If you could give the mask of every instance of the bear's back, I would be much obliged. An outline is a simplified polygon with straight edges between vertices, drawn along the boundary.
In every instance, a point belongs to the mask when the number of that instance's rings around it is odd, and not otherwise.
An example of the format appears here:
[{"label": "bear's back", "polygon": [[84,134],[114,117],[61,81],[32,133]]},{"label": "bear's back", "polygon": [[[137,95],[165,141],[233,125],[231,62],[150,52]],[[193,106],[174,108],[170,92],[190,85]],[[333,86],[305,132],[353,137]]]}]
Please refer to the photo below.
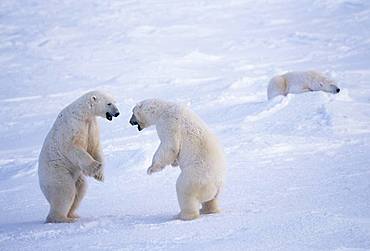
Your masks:
[{"label": "bear's back", "polygon": [[209,128],[205,122],[194,112],[188,108],[184,107],[182,111],[182,135],[183,139],[182,146],[183,150],[189,151],[196,158],[200,158],[203,160],[216,161],[223,160],[223,151],[218,139],[215,135]]}]

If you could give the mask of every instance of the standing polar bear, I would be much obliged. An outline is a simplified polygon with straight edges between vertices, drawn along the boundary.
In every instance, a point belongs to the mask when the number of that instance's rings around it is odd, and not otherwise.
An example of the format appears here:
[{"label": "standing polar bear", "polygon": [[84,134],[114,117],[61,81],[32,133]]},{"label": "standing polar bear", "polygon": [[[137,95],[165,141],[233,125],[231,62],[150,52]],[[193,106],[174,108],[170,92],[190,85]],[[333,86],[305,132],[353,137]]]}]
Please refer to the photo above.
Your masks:
[{"label": "standing polar bear", "polygon": [[[218,196],[223,183],[226,166],[223,151],[216,137],[210,131],[205,124],[195,113],[183,106],[170,102],[154,99],[149,99],[141,102],[133,108],[133,114],[130,120],[130,125],[137,125],[139,131],[152,125],[156,126],[157,133],[161,142],[152,160],[152,165],[148,168],[147,173],[150,174],[161,171],[166,165],[179,166],[181,170],[181,173],[177,180],[176,187],[178,200],[181,211],[178,217],[183,220],[191,220],[199,217],[200,212],[206,214],[219,212],[218,203]],[[200,205],[203,206],[199,213]]]},{"label": "standing polar bear", "polygon": [[321,73],[316,71],[305,71],[303,72],[289,72],[282,75],[275,76],[270,80],[267,91],[268,99],[271,99],[279,95],[283,95],[285,96],[290,93],[294,93],[294,94],[313,91],[322,91],[331,93],[335,94],[339,93],[340,89],[335,85],[335,81],[327,77]]},{"label": "standing polar bear", "polygon": [[120,114],[111,95],[98,91],[92,91],[84,95],[62,110],[59,114],[51,129],[46,137],[39,158],[39,164],[38,171],[40,187],[50,205],[50,210],[46,220],[47,223],[64,223],[74,222],[78,217],[75,213],[86,191],[86,182],[84,176],[90,176],[99,181],[103,181],[104,177],[103,170],[103,160],[100,145],[98,123],[97,125],[96,116],[104,117],[110,120]]}]

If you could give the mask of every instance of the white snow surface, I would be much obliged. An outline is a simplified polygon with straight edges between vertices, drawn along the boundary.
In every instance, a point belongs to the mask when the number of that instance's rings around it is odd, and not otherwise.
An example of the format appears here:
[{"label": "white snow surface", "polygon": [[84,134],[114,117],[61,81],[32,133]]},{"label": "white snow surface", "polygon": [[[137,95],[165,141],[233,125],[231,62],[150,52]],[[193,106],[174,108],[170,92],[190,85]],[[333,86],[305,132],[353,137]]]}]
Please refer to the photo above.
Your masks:
[{"label": "white snow surface", "polygon": [[[229,0],[158,0],[154,1],[114,0],[43,0],[37,1],[1,0],[0,5],[0,173],[0,250],[342,250],[370,250],[370,2],[366,0],[283,0]],[[218,136],[224,147],[228,163],[228,173],[225,187],[220,197],[222,213],[204,216],[189,222],[177,220],[178,207],[175,186],[180,170],[170,167],[150,177],[145,173],[159,141],[154,128],[139,132],[128,123],[132,108],[139,100],[155,97],[186,104],[201,116]],[[43,140],[60,110],[82,94],[93,89],[107,90],[116,96],[121,115],[111,122],[99,118],[106,165],[106,180],[102,184],[89,178],[89,190],[79,210],[82,219],[72,224],[44,224],[49,205],[39,189],[37,173],[37,159]],[[342,91],[337,95],[316,92],[277,98],[267,102],[266,89],[270,77],[289,71],[313,69],[322,71],[336,79]]]}]

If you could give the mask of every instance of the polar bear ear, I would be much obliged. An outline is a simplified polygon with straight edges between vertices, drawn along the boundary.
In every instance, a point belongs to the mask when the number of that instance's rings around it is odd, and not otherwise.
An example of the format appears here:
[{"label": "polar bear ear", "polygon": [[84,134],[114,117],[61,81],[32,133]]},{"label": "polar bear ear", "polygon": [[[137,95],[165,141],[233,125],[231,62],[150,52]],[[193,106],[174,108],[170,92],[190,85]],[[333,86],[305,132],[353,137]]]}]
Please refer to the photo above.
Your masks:
[{"label": "polar bear ear", "polygon": [[90,98],[90,100],[89,105],[91,109],[93,107],[96,102],[97,104],[97,97],[94,95],[93,94]]},{"label": "polar bear ear", "polygon": [[90,99],[92,104],[97,103],[98,103],[98,97],[94,95],[92,95]]}]

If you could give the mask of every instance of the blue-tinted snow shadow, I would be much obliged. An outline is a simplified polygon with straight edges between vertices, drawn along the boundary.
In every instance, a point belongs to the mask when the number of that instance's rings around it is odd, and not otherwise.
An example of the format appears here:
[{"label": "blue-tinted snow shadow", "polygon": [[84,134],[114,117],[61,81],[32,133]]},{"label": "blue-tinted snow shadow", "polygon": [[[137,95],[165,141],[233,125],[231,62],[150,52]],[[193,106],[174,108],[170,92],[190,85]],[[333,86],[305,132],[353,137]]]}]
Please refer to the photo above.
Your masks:
[{"label": "blue-tinted snow shadow", "polygon": [[175,221],[179,221],[177,215],[163,214],[157,215],[108,215],[96,217],[83,217],[73,223],[47,223],[43,220],[37,220],[21,222],[16,222],[12,223],[2,224],[0,232],[12,232],[21,230],[22,232],[37,229],[59,228],[70,227],[84,227],[93,226],[101,224],[112,223],[110,224],[139,225],[147,224],[149,225],[158,224],[162,224]]},{"label": "blue-tinted snow shadow", "polygon": [[169,214],[160,214],[156,215],[108,215],[97,217],[86,218],[82,218],[77,222],[75,223],[83,225],[87,225],[100,222],[104,224],[108,222],[112,224],[136,225],[141,225],[146,224],[150,225],[157,224],[162,224],[178,220],[177,215]]},{"label": "blue-tinted snow shadow", "polygon": [[12,233],[26,232],[38,229],[40,229],[40,226],[44,226],[48,225],[43,223],[46,221],[42,220],[35,220],[31,221],[20,222],[1,224],[0,233],[1,234],[7,234],[12,235]]}]

